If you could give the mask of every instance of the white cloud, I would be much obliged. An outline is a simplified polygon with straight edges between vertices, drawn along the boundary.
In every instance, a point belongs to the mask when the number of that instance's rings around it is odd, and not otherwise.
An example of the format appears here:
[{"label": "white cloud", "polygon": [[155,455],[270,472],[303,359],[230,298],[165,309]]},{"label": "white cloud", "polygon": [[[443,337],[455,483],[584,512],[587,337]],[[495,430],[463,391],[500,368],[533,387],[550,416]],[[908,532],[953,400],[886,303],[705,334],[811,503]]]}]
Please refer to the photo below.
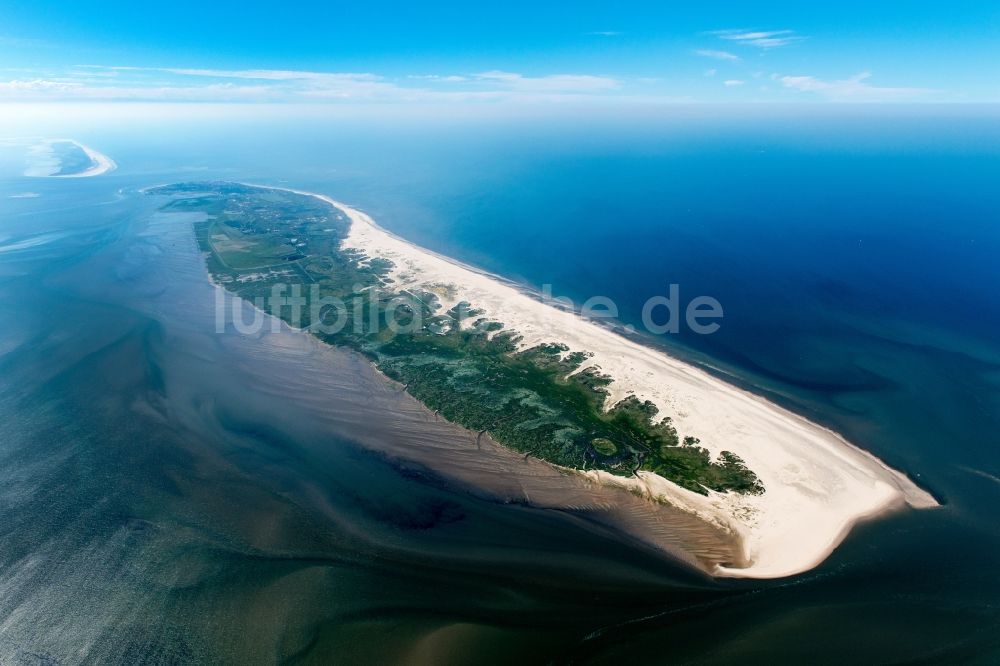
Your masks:
[{"label": "white cloud", "polygon": [[784,87],[808,93],[815,93],[835,101],[892,101],[923,96],[936,92],[932,89],[907,87],[885,87],[873,86],[866,82],[872,75],[868,72],[863,72],[844,80],[825,80],[810,76],[783,76],[777,77]]},{"label": "white cloud", "polygon": [[620,87],[620,82],[615,79],[607,77],[590,75],[573,75],[565,74],[530,77],[517,73],[494,70],[477,74],[475,78],[481,81],[492,82],[513,90],[539,92],[579,92],[594,93],[615,90]]},{"label": "white cloud", "polygon": [[[285,82],[301,82],[318,88],[307,92],[314,93],[323,90],[334,93],[364,90],[369,91],[402,90],[398,83],[371,73],[335,73],[289,70],[224,70],[202,69],[164,69],[168,73],[185,76],[194,76],[227,79],[248,79]],[[569,92],[590,92],[616,89],[620,84],[614,79],[599,76],[562,74],[533,77],[513,72],[494,70],[469,76],[429,74],[405,77],[411,79],[432,82],[458,83],[471,81],[476,82],[491,82],[505,88],[522,91]],[[405,91],[413,92],[412,88]]]},{"label": "white cloud", "polygon": [[614,93],[622,86],[617,79],[585,74],[560,74],[533,76],[497,70],[470,75],[428,74],[392,78],[364,72],[329,72],[259,69],[235,70],[199,68],[145,68],[78,65],[69,70],[69,76],[21,76],[11,81],[0,81],[0,101],[23,100],[97,100],[251,102],[342,101],[386,102],[497,100],[522,101],[541,100],[548,101],[588,99]]},{"label": "white cloud", "polygon": [[379,76],[369,73],[333,73],[309,71],[287,70],[263,70],[259,69],[241,70],[186,69],[165,68],[158,71],[185,76],[239,79],[252,79],[270,81],[314,81],[337,82],[375,82],[381,80]]},{"label": "white cloud", "polygon": [[603,31],[594,31],[583,33],[588,36],[597,36],[610,37],[621,36],[623,33],[619,31],[607,30]]},{"label": "white cloud", "polygon": [[0,101],[193,101],[236,102],[281,101],[274,90],[264,86],[241,86],[230,84],[215,84],[196,86],[156,85],[94,85],[53,81],[0,81]]},{"label": "white cloud", "polygon": [[695,51],[695,54],[705,57],[721,60],[734,62],[742,59],[739,56],[728,51],[708,49],[700,49]]},{"label": "white cloud", "polygon": [[[686,97],[669,88],[669,79],[616,78],[592,74],[557,74],[535,75],[499,70],[475,73],[402,75],[389,77],[367,72],[329,72],[258,69],[236,70],[197,68],[137,68],[76,65],[63,72],[40,70],[1,71],[9,80],[0,79],[0,101],[85,101],[289,103],[302,102],[403,104],[412,103],[553,103],[599,101],[614,103],[678,101]],[[754,78],[773,81],[772,96],[778,87],[832,101],[890,101],[917,98],[939,92],[922,88],[884,87],[873,85],[867,72],[842,80],[827,80],[811,76],[758,75],[753,71]],[[704,77],[717,77],[724,87],[738,87],[754,79],[723,78],[715,68],[704,70]]]},{"label": "white cloud", "polygon": [[436,75],[433,74],[429,75],[410,75],[406,78],[418,80],[438,81],[452,83],[468,81],[468,77],[456,75]]},{"label": "white cloud", "polygon": [[750,45],[765,49],[773,48],[787,45],[804,39],[792,30],[776,30],[764,31],[727,29],[715,31],[711,33],[725,40],[732,41],[737,43]]},{"label": "white cloud", "polygon": [[80,89],[83,84],[72,82],[37,79],[32,80],[22,80],[0,81],[0,92],[19,93],[69,92]]}]

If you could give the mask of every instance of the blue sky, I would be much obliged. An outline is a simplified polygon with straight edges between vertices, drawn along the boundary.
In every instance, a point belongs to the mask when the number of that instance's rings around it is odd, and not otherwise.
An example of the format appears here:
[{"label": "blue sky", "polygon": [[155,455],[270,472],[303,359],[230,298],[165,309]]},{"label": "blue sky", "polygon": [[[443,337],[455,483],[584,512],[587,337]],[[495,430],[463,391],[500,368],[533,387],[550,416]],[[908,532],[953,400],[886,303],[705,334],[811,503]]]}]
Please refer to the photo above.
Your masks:
[{"label": "blue sky", "polygon": [[171,2],[0,2],[0,101],[129,101],[390,103],[735,102],[1000,102],[1000,2],[947,2],[665,2],[487,3],[453,2],[254,3],[204,0]]}]

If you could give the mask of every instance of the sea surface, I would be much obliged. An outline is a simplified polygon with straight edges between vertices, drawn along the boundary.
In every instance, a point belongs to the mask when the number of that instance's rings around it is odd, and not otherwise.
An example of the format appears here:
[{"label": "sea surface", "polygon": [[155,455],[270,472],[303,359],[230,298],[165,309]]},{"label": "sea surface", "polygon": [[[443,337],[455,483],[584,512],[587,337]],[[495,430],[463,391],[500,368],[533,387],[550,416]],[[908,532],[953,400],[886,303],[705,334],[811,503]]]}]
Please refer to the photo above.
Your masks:
[{"label": "sea surface", "polygon": [[[504,663],[693,663],[740,662],[996,663],[1000,654],[1000,199],[1000,110],[886,109],[637,112],[631,117],[435,119],[424,122],[321,117],[151,118],[37,128],[30,136],[72,137],[116,160],[118,171],[86,180],[26,177],[26,145],[0,142],[0,663]],[[500,451],[457,483],[448,466],[476,466],[476,438],[432,417],[355,357],[283,328],[251,336],[215,329],[216,292],[208,282],[186,215],[165,215],[139,189],[178,180],[228,179],[322,192],[366,211],[387,229],[415,243],[577,303],[597,294],[615,301],[621,321],[639,326],[644,302],[677,284],[682,302],[711,295],[725,308],[718,333],[648,335],[647,340],[829,426],[919,482],[943,503],[940,509],[895,514],[858,526],[826,562],[809,573],[777,581],[716,581],[614,529],[617,521],[652,521],[639,499],[587,495]],[[565,506],[542,494],[545,487],[567,493]]]}]

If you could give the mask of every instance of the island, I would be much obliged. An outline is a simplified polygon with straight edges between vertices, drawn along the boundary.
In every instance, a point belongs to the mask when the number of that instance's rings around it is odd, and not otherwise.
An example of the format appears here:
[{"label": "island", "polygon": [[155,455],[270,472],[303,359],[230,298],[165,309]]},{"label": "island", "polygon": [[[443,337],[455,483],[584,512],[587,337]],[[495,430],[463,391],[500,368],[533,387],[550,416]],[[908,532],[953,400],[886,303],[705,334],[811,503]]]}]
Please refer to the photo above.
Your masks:
[{"label": "island", "polygon": [[36,144],[28,151],[32,164],[24,174],[28,176],[62,178],[81,178],[102,175],[117,168],[116,163],[109,157],[83,144],[71,139],[49,139]]},{"label": "island", "polygon": [[213,282],[262,310],[331,344],[355,350],[431,410],[510,449],[603,484],[614,485],[687,511],[741,538],[747,567],[718,568],[716,575],[774,577],[805,571],[825,559],[856,521],[908,504],[915,507],[935,506],[934,499],[905,476],[830,431],[688,364],[566,310],[544,303],[526,289],[415,246],[381,229],[364,213],[323,196],[299,191],[234,183],[177,183],[148,189],[146,194],[166,197],[163,210],[202,213],[193,230]]}]

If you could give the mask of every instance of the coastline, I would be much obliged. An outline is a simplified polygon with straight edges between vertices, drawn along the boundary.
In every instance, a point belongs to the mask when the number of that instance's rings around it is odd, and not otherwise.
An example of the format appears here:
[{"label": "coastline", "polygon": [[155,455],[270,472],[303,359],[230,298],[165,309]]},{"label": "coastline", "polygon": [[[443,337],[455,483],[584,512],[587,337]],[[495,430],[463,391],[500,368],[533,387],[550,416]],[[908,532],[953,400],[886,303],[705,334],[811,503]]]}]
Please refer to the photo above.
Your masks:
[{"label": "coastline", "polygon": [[[697,436],[713,456],[727,449],[740,456],[765,484],[765,494],[757,496],[710,492],[705,496],[684,489],[655,474],[641,471],[636,477],[620,477],[605,472],[573,470],[596,483],[619,487],[688,512],[721,529],[737,535],[743,545],[745,568],[717,567],[714,576],[776,578],[804,572],[820,564],[846,536],[854,524],[908,506],[915,508],[938,506],[933,497],[902,474],[834,432],[658,350],[641,345],[575,313],[549,306],[505,281],[409,243],[380,228],[367,214],[321,194],[273,187],[318,198],[341,211],[352,223],[344,246],[393,261],[392,282],[396,288],[437,287],[445,309],[464,299],[521,335],[521,349],[545,342],[561,341],[573,351],[587,351],[594,354],[583,367],[595,366],[614,379],[607,404],[612,405],[630,394],[653,402],[664,416],[671,416],[681,436]],[[461,289],[442,289],[449,285],[461,285]]]},{"label": "coastline", "polygon": [[81,172],[73,174],[56,175],[50,176],[57,178],[76,178],[97,176],[111,171],[117,168],[117,164],[109,157],[83,144],[76,141],[71,141],[87,154],[93,163],[91,167]]},{"label": "coastline", "polygon": [[111,158],[73,139],[52,139],[44,141],[39,145],[48,146],[56,142],[68,142],[74,144],[87,155],[91,162],[91,166],[80,172],[69,174],[58,174],[54,173],[40,174],[31,173],[32,169],[28,170],[25,175],[37,177],[56,178],[81,178],[98,176],[117,169],[117,165]]}]

